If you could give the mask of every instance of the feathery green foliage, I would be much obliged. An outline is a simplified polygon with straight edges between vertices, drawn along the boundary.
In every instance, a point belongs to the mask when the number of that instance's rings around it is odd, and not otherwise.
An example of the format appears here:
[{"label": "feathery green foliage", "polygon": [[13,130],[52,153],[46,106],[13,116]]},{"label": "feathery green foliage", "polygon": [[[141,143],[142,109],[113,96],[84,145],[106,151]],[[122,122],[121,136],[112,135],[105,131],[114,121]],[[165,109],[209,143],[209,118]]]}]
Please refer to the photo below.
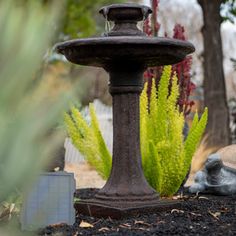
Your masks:
[{"label": "feathery green foliage", "polygon": [[[197,113],[194,118],[193,125],[185,142],[183,135],[184,119],[184,115],[180,112],[176,104],[179,95],[179,91],[176,77],[174,76],[171,82],[171,90],[169,95],[169,88],[171,73],[171,67],[169,66],[164,69],[163,74],[158,86],[158,90],[157,92],[155,86],[152,85],[150,106],[148,110],[147,93],[147,85],[144,86],[140,101],[140,108],[141,150],[144,173],[150,185],[159,192],[161,196],[171,196],[178,190],[186,175],[189,169],[193,155],[205,129],[207,121],[207,108],[199,122]],[[153,85],[155,84],[153,80]]]},{"label": "feathery green foliage", "polygon": [[[150,104],[148,108],[147,85],[146,83],[140,98],[140,133],[141,143],[142,163],[145,176],[150,185],[159,192],[161,196],[171,196],[178,190],[188,172],[191,162],[192,157],[199,143],[206,126],[207,120],[207,108],[199,121],[197,113],[194,118],[192,127],[185,142],[183,137],[184,115],[178,110],[177,101],[179,94],[179,90],[176,76],[173,77],[171,83],[171,90],[169,91],[170,80],[171,76],[171,65],[164,68],[157,92],[156,86],[152,86]],[[101,176],[108,178],[111,168],[111,156],[106,146],[101,134],[93,107],[90,104],[91,125],[89,126],[79,112],[73,108],[71,116],[65,114],[65,119],[69,135],[75,145],[88,161],[93,166],[97,169]],[[153,85],[155,84],[153,79]]]},{"label": "feathery green foliage", "polygon": [[72,107],[71,111],[71,115],[65,113],[65,121],[67,128],[68,133],[74,145],[87,160],[91,166],[93,166],[104,179],[108,178],[111,168],[111,155],[105,143],[101,133],[93,104],[89,104],[90,117],[91,119],[90,124],[87,123],[77,108]]}]

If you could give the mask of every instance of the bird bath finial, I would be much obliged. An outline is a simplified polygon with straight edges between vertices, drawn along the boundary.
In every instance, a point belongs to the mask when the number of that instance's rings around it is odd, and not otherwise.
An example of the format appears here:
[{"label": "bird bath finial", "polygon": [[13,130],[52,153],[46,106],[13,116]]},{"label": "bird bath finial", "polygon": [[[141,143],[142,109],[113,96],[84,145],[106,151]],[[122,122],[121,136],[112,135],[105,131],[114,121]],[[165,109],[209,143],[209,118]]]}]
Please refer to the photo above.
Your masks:
[{"label": "bird bath finial", "polygon": [[99,10],[99,13],[103,15],[106,20],[106,21],[111,22],[110,21],[114,22],[114,26],[112,30],[103,34],[106,36],[143,36],[146,34],[140,30],[137,26],[137,22],[145,20],[148,16],[148,15],[152,13],[152,9],[147,6],[132,3],[128,3],[126,4],[115,4],[107,6],[104,7]]}]

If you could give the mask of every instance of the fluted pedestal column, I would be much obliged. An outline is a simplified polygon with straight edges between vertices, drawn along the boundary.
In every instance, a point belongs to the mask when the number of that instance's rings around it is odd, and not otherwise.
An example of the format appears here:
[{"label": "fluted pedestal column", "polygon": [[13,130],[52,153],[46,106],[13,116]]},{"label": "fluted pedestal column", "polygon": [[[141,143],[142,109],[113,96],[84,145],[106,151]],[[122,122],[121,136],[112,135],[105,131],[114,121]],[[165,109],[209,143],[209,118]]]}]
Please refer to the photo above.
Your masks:
[{"label": "fluted pedestal column", "polygon": [[110,176],[104,187],[96,194],[94,199],[79,202],[76,206],[77,211],[94,216],[107,216],[117,218],[131,214],[142,212],[142,213],[171,208],[177,203],[169,200],[164,202],[159,200],[159,196],[157,192],[149,186],[144,176],[142,168],[140,146],[140,127],[139,129],[140,119],[139,98],[143,85],[143,76],[144,66],[140,65],[135,66],[128,62],[122,64],[117,62],[113,64],[119,66],[106,68],[110,75],[110,92],[113,98],[113,151],[112,168]]}]

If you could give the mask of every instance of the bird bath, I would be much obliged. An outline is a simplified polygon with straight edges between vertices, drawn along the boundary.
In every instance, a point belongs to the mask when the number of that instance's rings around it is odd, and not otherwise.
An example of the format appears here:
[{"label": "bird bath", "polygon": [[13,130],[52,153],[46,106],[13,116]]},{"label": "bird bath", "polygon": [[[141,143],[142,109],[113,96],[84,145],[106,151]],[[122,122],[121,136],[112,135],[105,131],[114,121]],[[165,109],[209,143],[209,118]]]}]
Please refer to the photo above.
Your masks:
[{"label": "bird bath", "polygon": [[113,99],[113,151],[112,168],[110,176],[104,187],[96,194],[94,199],[82,200],[75,204],[77,212],[87,214],[94,216],[101,216],[120,217],[128,214],[148,212],[156,210],[161,210],[173,207],[177,202],[169,200],[160,200],[157,192],[148,185],[143,173],[142,168],[140,148],[139,112],[139,97],[143,87],[143,74],[147,67],[174,64],[183,60],[186,55],[194,51],[194,46],[188,42],[174,39],[155,37],[156,38],[147,37],[137,26],[137,22],[146,19],[152,11],[149,7],[136,4],[116,4],[103,7],[99,12],[109,21],[114,21],[114,28],[100,37],[71,40],[57,45],[57,51],[65,56],[72,63],[88,66],[103,67],[109,74],[110,79],[109,86],[109,90]]}]

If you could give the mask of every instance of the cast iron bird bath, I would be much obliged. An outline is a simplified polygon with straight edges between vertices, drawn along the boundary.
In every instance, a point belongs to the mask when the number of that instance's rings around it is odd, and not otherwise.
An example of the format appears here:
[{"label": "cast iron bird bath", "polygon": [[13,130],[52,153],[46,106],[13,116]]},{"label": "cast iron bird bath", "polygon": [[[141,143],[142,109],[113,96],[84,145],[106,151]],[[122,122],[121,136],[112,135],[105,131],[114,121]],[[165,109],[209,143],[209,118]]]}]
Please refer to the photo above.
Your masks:
[{"label": "cast iron bird bath", "polygon": [[143,87],[143,73],[147,67],[174,64],[183,60],[186,55],[194,51],[194,47],[191,43],[174,39],[155,37],[156,38],[147,37],[137,26],[137,22],[146,19],[148,15],[152,12],[150,8],[146,6],[135,4],[116,4],[104,7],[99,11],[105,17],[107,21],[114,21],[114,28],[100,37],[73,40],[58,44],[56,48],[58,52],[64,55],[72,63],[89,66],[103,67],[109,74],[110,78],[109,89],[113,99],[113,151],[112,168],[110,176],[104,187],[96,194],[94,199],[78,201],[75,205],[77,212],[96,216],[122,217],[130,214],[148,212],[156,210],[161,210],[173,207],[177,203],[174,201],[160,200],[157,192],[149,186],[144,176],[142,169],[140,147],[139,124],[139,99],[140,93]]}]

